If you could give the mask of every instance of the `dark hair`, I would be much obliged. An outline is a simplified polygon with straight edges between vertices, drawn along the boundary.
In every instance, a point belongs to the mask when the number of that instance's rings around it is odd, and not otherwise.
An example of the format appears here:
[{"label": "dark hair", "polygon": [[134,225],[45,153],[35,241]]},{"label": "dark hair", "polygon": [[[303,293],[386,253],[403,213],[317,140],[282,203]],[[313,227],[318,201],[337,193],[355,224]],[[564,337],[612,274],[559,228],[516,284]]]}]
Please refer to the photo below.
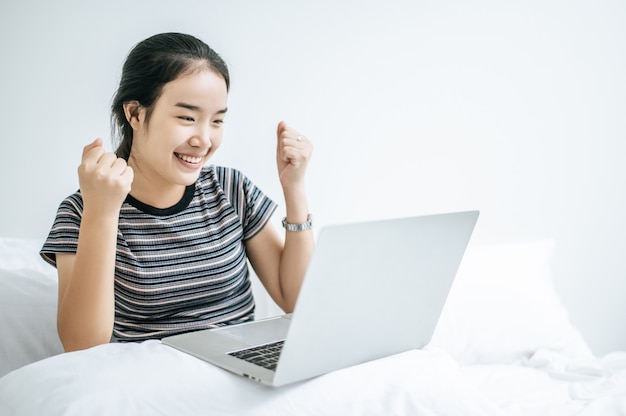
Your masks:
[{"label": "dark hair", "polygon": [[112,113],[111,117],[114,146],[118,143],[116,153],[118,157],[128,160],[132,146],[133,130],[125,115],[124,108],[125,103],[136,100],[142,107],[146,108],[146,124],[149,120],[155,103],[161,94],[163,86],[167,83],[176,79],[181,75],[198,69],[207,68],[214,70],[224,78],[228,92],[230,85],[230,80],[227,65],[219,55],[204,42],[190,35],[178,33],[163,33],[152,36],[137,44],[130,52],[123,66],[120,83],[112,103]]}]

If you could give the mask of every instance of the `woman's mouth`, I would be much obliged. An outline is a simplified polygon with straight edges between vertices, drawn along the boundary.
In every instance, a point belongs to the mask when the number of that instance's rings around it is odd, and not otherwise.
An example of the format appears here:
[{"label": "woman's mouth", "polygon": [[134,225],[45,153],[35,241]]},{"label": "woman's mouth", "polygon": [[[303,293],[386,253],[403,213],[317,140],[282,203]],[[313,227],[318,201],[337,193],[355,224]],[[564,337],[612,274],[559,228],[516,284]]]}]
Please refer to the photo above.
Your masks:
[{"label": "woman's mouth", "polygon": [[198,164],[203,162],[203,157],[197,156],[193,156],[180,154],[175,152],[174,155],[179,159],[185,162],[192,164]]}]

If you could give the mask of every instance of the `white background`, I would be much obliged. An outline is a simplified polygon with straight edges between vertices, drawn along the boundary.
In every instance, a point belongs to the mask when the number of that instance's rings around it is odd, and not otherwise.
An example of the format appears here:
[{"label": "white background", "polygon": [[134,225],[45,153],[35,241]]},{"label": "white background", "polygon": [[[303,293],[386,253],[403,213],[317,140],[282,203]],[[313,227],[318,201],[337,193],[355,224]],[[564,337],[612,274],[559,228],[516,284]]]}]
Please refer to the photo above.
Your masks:
[{"label": "white background", "polygon": [[[59,1],[3,1],[0,6],[0,120],[2,139],[0,236],[45,237],[59,202],[78,187],[76,172],[83,146],[96,137],[110,138],[109,108],[126,54],[135,43],[159,31],[182,31],[198,36],[219,52],[230,66],[232,81],[225,141],[213,162],[240,168],[269,195],[283,204],[274,161],[276,123],[282,118],[308,136],[316,146],[308,177],[309,198],[319,226],[331,223],[479,208],[482,214],[471,244],[530,241],[551,238],[557,243],[554,271],[557,287],[575,322],[598,355],[626,347],[626,285],[624,201],[626,110],[626,1],[453,1],[257,1]],[[280,207],[275,222],[284,214]]]}]

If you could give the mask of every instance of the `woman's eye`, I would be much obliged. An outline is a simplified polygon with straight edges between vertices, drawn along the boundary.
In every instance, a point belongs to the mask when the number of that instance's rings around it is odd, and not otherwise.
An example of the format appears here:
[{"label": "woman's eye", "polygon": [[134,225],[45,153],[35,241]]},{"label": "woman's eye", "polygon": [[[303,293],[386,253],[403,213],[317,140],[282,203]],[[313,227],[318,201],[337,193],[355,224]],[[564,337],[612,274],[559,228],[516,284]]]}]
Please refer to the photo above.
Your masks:
[{"label": "woman's eye", "polygon": [[214,123],[217,124],[223,124],[224,122],[224,120],[222,119],[221,119],[214,120]]},{"label": "woman's eye", "polygon": [[195,121],[192,117],[184,116],[179,116],[179,119],[190,122],[194,122]]}]

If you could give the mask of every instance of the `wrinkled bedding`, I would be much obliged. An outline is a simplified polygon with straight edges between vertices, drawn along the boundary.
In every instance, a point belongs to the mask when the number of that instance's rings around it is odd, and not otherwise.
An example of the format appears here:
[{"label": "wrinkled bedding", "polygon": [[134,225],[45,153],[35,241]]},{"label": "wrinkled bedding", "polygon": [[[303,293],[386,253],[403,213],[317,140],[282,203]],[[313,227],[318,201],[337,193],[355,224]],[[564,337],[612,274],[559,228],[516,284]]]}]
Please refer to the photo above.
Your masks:
[{"label": "wrinkled bedding", "polygon": [[109,344],[78,352],[63,354],[29,365],[0,379],[0,414],[23,415],[45,414],[50,415],[129,415],[152,414],[175,415],[213,414],[228,415],[276,415],[280,414],[309,415],[339,414],[343,415],[420,414],[498,414],[492,403],[464,381],[458,365],[445,353],[426,350],[408,352],[325,375],[315,379],[279,388],[266,387],[227,372],[155,341],[149,341],[139,344]]},{"label": "wrinkled bedding", "polygon": [[619,415],[626,404],[626,354],[608,356],[604,359],[579,362],[548,351],[539,352],[524,362],[506,365],[497,364],[461,366],[445,352],[436,348],[410,351],[335,372],[310,380],[279,388],[267,387],[230,373],[155,341],[133,344],[109,344],[82,351],[62,354],[34,363],[8,374],[0,380],[0,415],[44,415],[190,415],[209,414],[232,415],[442,415]]}]

